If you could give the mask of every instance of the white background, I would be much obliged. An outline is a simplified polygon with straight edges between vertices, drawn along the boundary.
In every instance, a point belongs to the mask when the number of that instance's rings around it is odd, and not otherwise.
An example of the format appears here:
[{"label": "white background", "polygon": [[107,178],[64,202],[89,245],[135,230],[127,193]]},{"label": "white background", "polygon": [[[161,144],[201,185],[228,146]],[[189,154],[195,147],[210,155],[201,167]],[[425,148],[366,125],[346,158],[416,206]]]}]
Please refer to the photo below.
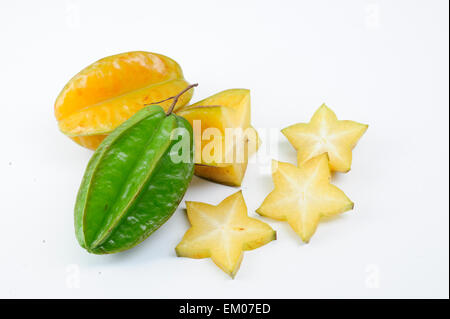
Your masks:
[{"label": "white background", "polygon": [[[377,0],[327,1],[24,1],[1,0],[0,7],[1,160],[0,165],[0,297],[68,297],[232,298],[401,297],[449,297],[449,188],[448,1],[381,1]],[[324,101],[342,118],[370,124],[369,129],[354,151],[354,162],[350,173],[337,175],[333,180],[356,204],[355,209],[332,221],[321,224],[309,245],[304,245],[287,224],[264,219],[278,232],[278,240],[246,254],[236,279],[232,280],[208,259],[198,260],[175,257],[174,248],[189,226],[183,210],[184,202],[169,221],[141,245],[127,252],[108,256],[90,255],[77,245],[73,227],[73,209],[76,193],[91,152],[78,146],[59,132],[53,114],[53,103],[63,85],[82,68],[102,57],[131,50],[145,50],[166,54],[180,63],[188,81],[200,83],[193,100],[199,100],[224,89],[239,87],[252,89],[252,122],[256,127],[280,129],[293,123],[307,121]],[[272,179],[255,164],[248,169],[242,188],[251,216],[259,218],[254,211],[272,188]],[[217,203],[238,189],[195,178],[184,199]],[[270,157],[295,163],[295,152],[280,133],[277,153],[273,151]]]}]

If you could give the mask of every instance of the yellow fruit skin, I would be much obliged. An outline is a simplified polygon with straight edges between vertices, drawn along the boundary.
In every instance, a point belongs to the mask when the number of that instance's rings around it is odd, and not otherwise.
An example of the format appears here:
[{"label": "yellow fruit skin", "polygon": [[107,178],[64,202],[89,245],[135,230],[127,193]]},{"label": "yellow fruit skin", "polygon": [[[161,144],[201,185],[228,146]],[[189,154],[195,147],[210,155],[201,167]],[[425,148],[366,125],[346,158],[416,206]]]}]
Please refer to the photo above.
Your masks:
[{"label": "yellow fruit skin", "polygon": [[222,184],[230,186],[241,186],[246,170],[247,166],[247,162],[244,163],[234,164],[223,167],[218,167],[203,165],[195,165],[194,172],[195,175],[208,180]]},{"label": "yellow fruit skin", "polygon": [[287,221],[304,242],[308,242],[314,234],[320,221],[321,217],[331,217],[349,210],[353,209],[354,204],[345,194],[343,191],[330,183],[331,171],[330,173],[328,154],[323,154],[309,160],[301,167],[297,167],[289,163],[272,161],[274,190],[266,197],[261,205],[256,211],[260,215],[282,221]]},{"label": "yellow fruit skin", "polygon": [[250,94],[250,90],[246,89],[229,89],[220,92],[209,97],[184,108],[182,109],[187,109],[193,107],[207,105],[218,105],[225,106],[231,108],[236,111],[233,121],[232,119],[234,127],[240,127],[244,129],[250,126],[251,121]]},{"label": "yellow fruit skin", "polygon": [[[146,104],[163,100],[178,93],[190,84],[184,80],[182,70],[174,60],[159,54],[140,51],[133,51],[104,58],[88,66],[72,78],[63,89],[57,98],[54,106],[55,116],[58,121],[60,130],[65,134],[73,138],[77,143],[94,150],[103,138],[124,121],[130,117]],[[178,101],[176,109],[185,105],[190,101],[193,93],[191,89],[183,95]],[[159,104],[164,108],[169,108],[170,101]]]},{"label": "yellow fruit skin", "polygon": [[256,249],[276,239],[276,233],[270,226],[263,222],[247,216],[247,208],[241,191],[239,191],[226,198],[217,206],[199,202],[186,202],[187,212],[188,218],[192,227],[185,233],[182,240],[175,249],[178,257],[201,258],[206,258],[211,257],[214,263],[233,278],[236,274],[239,268],[243,258],[243,251]]},{"label": "yellow fruit skin", "polygon": [[301,166],[310,159],[321,154],[328,153],[330,161],[330,167],[332,171],[347,172],[351,169],[352,157],[352,150],[356,145],[358,141],[368,128],[368,125],[363,124],[352,121],[338,120],[334,112],[324,104],[314,114],[309,123],[301,123],[295,124],[283,129],[282,132],[297,151],[298,166]]},{"label": "yellow fruit skin", "polygon": [[89,149],[94,150],[97,148],[107,135],[103,135],[99,134],[98,135],[86,136],[81,136],[69,137],[78,144]]}]

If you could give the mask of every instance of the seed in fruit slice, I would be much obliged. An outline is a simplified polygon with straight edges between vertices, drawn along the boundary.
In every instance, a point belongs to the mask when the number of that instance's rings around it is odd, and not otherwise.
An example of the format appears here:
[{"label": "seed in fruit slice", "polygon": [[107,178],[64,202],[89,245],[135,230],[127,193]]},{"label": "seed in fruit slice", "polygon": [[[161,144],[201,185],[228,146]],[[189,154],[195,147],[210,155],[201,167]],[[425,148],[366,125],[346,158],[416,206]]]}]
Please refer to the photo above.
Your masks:
[{"label": "seed in fruit slice", "polygon": [[238,270],[243,257],[243,251],[248,250],[252,250],[264,245],[276,239],[276,233],[270,226],[263,222],[253,218],[248,217],[246,205],[241,190],[223,200],[218,206],[215,206],[200,202],[186,202],[188,218],[192,226],[185,234],[181,242],[177,245],[176,250],[177,255],[181,257],[198,258],[206,258],[211,257],[214,263],[233,278]]},{"label": "seed in fruit slice", "polygon": [[314,114],[309,123],[299,123],[288,127],[282,130],[282,132],[297,151],[298,163],[300,167],[307,161],[312,158],[323,153],[328,153],[330,161],[330,167],[332,171],[346,172],[350,171],[352,159],[352,150],[360,138],[368,128],[368,125],[362,124],[352,121],[342,120],[338,120],[334,112],[324,104]]},{"label": "seed in fruit slice", "polygon": [[[94,149],[98,146],[105,136],[147,104],[165,99],[178,93],[188,85],[183,76],[181,68],[174,60],[159,54],[140,51],[134,51],[106,57],[88,66],[72,78],[65,86],[57,98],[54,107],[55,115],[61,131],[83,146]],[[174,109],[187,105],[192,96],[192,90],[180,97]],[[171,105],[171,100],[158,104],[166,110]]]},{"label": "seed in fruit slice", "polygon": [[354,205],[348,197],[338,188],[330,183],[330,171],[328,157],[326,153],[313,158],[305,163],[299,168],[289,163],[273,161],[272,163],[274,190],[267,196],[262,204],[256,211],[260,215],[283,221],[287,221],[304,242],[308,242],[315,232],[321,217],[330,217],[352,209]]}]

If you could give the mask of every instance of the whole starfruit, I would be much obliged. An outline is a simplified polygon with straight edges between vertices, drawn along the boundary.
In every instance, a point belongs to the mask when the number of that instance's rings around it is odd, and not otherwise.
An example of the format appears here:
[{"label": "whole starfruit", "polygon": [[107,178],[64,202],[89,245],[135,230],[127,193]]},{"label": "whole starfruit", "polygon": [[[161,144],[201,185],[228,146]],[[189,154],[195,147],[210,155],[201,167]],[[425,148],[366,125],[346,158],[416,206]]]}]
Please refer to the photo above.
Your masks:
[{"label": "whole starfruit", "polygon": [[[188,85],[181,68],[177,62],[166,56],[160,54],[142,51],[132,51],[103,58],[88,66],[75,75],[64,87],[56,99],[54,107],[55,116],[58,122],[59,129],[66,135],[82,146],[95,150],[103,139],[122,123],[147,104],[156,101],[162,101],[159,105],[167,111],[172,102],[162,100],[175,95]],[[190,90],[178,100],[174,110],[187,104],[194,93]]]},{"label": "whole starfruit", "polygon": [[[193,137],[191,124],[183,118],[170,112],[166,113],[161,106],[153,105],[142,109],[122,124],[103,140],[93,155],[88,165],[78,193],[75,209],[75,224],[76,236],[80,245],[90,253],[99,254],[115,253],[131,248],[144,240],[164,223],[175,211],[184,194],[193,175],[194,166],[193,159]],[[172,108],[177,103],[175,98]]]}]

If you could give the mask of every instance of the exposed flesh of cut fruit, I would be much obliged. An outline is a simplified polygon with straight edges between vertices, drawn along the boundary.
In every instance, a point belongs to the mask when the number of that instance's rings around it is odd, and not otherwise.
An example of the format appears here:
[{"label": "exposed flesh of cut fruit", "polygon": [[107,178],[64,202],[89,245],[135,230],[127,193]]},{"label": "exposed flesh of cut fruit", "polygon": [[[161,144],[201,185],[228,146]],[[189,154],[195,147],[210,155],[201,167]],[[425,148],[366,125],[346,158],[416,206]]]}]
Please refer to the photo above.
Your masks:
[{"label": "exposed flesh of cut fruit", "polygon": [[323,154],[313,158],[305,163],[299,168],[289,163],[272,161],[274,189],[265,199],[263,203],[257,210],[260,215],[283,221],[287,221],[304,242],[308,242],[315,232],[321,217],[330,217],[344,212],[353,209],[353,203],[340,189],[330,183],[331,176],[327,154]]},{"label": "exposed flesh of cut fruit", "polygon": [[250,90],[246,89],[229,89],[220,92],[205,99],[184,108],[185,109],[193,107],[201,106],[206,105],[218,105],[225,106],[231,108],[235,111],[235,118],[233,121],[234,126],[237,127],[246,128],[250,126],[251,121]]},{"label": "exposed flesh of cut fruit", "polygon": [[[258,149],[261,142],[257,132],[250,124],[250,91],[245,89],[230,89],[216,94],[192,105],[181,108],[177,114],[186,118],[194,128],[195,162],[199,165],[195,165],[195,174],[200,177],[220,183],[232,186],[240,186],[245,174],[248,160]],[[231,143],[226,143],[226,128],[237,129],[237,134],[241,128],[243,135],[237,138]],[[200,122],[201,130],[197,129]]]},{"label": "exposed flesh of cut fruit", "polygon": [[[248,160],[258,149],[261,143],[256,131],[252,128],[248,128],[254,130],[255,135],[249,134],[249,136],[255,136],[257,141],[247,141],[244,145],[245,148],[243,152],[244,160],[241,162],[236,162],[230,165],[211,166],[211,165],[196,164],[195,167],[194,172],[196,176],[215,182],[226,185],[233,186],[241,186],[248,164]],[[249,144],[256,145],[250,147]]]},{"label": "exposed flesh of cut fruit", "polygon": [[[190,122],[194,129],[196,150],[195,155],[196,159],[196,163],[201,164],[218,167],[225,166],[236,163],[235,153],[237,144],[242,147],[247,138],[256,143],[258,138],[251,134],[244,136],[250,126],[250,91],[245,89],[230,89],[216,94],[208,98],[189,106],[180,109],[177,114],[184,117]],[[230,133],[236,134],[233,140]],[[252,134],[255,129],[251,129]]]},{"label": "exposed flesh of cut fruit", "polygon": [[176,250],[177,255],[181,257],[198,258],[206,258],[211,257],[214,263],[233,278],[238,270],[243,257],[243,251],[255,249],[268,243],[276,238],[276,233],[270,226],[263,222],[247,216],[247,209],[241,190],[223,200],[218,206],[215,206],[199,202],[186,202],[188,218],[192,226],[185,234],[181,242],[177,245]]},{"label": "exposed flesh of cut fruit", "polygon": [[249,128],[249,133],[253,129],[255,134],[248,134],[249,140],[245,145],[245,149],[243,153],[244,158],[244,162],[237,162],[230,165],[215,167],[217,166],[203,165],[195,165],[194,173],[198,176],[212,181],[226,185],[233,186],[241,186],[248,164],[248,160],[258,149],[261,143],[257,133],[253,128]]},{"label": "exposed flesh of cut fruit", "polygon": [[362,124],[352,121],[338,120],[334,112],[324,104],[314,114],[309,123],[299,123],[288,127],[282,130],[282,132],[297,151],[298,164],[300,168],[305,162],[314,157],[324,153],[328,153],[330,161],[330,167],[332,171],[346,172],[350,170],[352,161],[352,150],[360,138],[368,128],[368,125]]}]

